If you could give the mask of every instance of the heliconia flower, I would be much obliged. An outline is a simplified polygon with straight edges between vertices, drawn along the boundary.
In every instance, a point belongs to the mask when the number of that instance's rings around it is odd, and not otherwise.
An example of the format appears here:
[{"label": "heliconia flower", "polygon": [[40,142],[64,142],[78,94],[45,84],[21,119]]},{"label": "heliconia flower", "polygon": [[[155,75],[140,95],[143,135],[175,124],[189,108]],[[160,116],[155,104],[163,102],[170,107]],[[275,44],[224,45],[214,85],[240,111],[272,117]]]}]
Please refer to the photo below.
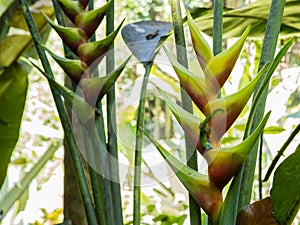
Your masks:
[{"label": "heliconia flower", "polygon": [[264,128],[270,115],[270,112],[266,114],[266,115],[252,134],[242,142],[238,145],[230,148],[224,149],[213,149],[209,150],[203,155],[206,160],[208,164],[208,172],[210,181],[216,185],[221,191],[225,186],[236,174],[241,166],[248,156],[253,147],[258,139]]},{"label": "heliconia flower", "polygon": [[215,99],[216,97],[212,91],[212,86],[207,82],[206,81],[204,74],[202,70],[200,70],[198,74],[193,73],[179,63],[165,47],[164,49],[183,87],[187,92],[193,101],[197,106],[202,113],[204,109],[203,107],[208,104],[208,102]]},{"label": "heliconia flower", "polygon": [[222,197],[222,193],[209,179],[207,175],[201,174],[187,166],[173,156],[162,146],[149,134],[145,130],[144,133],[151,141],[154,144],[173,171],[201,208],[205,211],[212,221],[217,221],[221,206],[223,201]]},{"label": "heliconia flower", "polygon": [[43,14],[46,19],[48,22],[55,30],[59,35],[65,44],[75,53],[76,53],[79,46],[83,44],[88,42],[88,38],[84,31],[82,29],[70,27],[65,27],[58,25],[55,24],[47,15]]},{"label": "heliconia flower", "polygon": [[85,31],[86,35],[90,38],[94,33],[103,19],[112,3],[112,1],[109,1],[101,7],[93,10],[83,12],[76,16],[74,22],[76,26],[76,27],[80,28]]},{"label": "heliconia flower", "polygon": [[268,62],[259,72],[252,81],[251,81],[243,88],[237,92],[233,94],[225,96],[226,97],[216,99],[206,104],[204,108],[203,112],[206,116],[218,109],[222,109],[222,111],[217,112],[212,118],[209,124],[211,128],[211,132],[210,137],[213,141],[219,141],[226,132],[237,118],[244,108],[255,89],[258,83],[261,79],[268,67]]},{"label": "heliconia flower", "polygon": [[88,66],[83,62],[79,60],[71,59],[64,58],[59,56],[55,54],[45,47],[46,50],[59,65],[70,78],[78,84],[84,74],[89,74],[90,72]]},{"label": "heliconia flower", "polygon": [[58,0],[58,2],[60,6],[63,11],[72,22],[74,23],[75,19],[76,16],[81,13],[84,12],[84,8],[82,4],[80,2],[71,0]]},{"label": "heliconia flower", "polygon": [[215,56],[213,54],[207,43],[201,34],[193,20],[189,12],[187,10],[187,15],[189,27],[194,49],[201,67],[204,72],[204,75],[206,79],[211,85],[213,89],[212,90],[216,95],[220,89],[228,78],[237,60],[242,48],[245,41],[251,29],[251,25],[249,25],[242,35],[240,39],[236,43],[226,50]]},{"label": "heliconia flower", "polygon": [[100,62],[105,55],[106,52],[108,51],[120,29],[124,21],[125,20],[123,20],[116,30],[103,39],[98,41],[86,43],[81,45],[78,49],[77,54],[83,62],[84,62],[88,65],[90,65],[95,62]]},{"label": "heliconia flower", "polygon": [[128,57],[119,67],[107,75],[102,77],[86,78],[81,79],[79,85],[83,92],[84,97],[89,104],[93,106],[97,104],[110,89],[114,84],[117,79],[120,75],[123,70],[130,59],[130,57]]}]

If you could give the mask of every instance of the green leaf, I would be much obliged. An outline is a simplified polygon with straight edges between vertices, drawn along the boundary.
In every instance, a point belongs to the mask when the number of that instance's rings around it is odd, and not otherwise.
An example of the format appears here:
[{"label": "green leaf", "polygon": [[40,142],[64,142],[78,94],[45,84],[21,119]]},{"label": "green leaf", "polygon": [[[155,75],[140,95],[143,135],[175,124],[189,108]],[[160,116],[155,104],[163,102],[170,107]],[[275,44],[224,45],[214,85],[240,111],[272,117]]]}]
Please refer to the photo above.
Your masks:
[{"label": "green leaf", "polygon": [[130,57],[128,57],[119,67],[107,75],[102,77],[86,78],[85,78],[80,81],[79,85],[82,89],[86,100],[91,106],[96,105],[111,88],[113,86],[115,82],[122,72],[126,65],[130,59]]},{"label": "green leaf", "polygon": [[270,127],[266,127],[264,130],[264,134],[279,134],[285,131],[286,130],[282,127],[276,126],[268,126]]},{"label": "green leaf", "polygon": [[7,215],[6,214],[16,201],[21,198],[22,194],[28,190],[28,185],[32,182],[33,178],[37,176],[37,175],[42,169],[45,165],[48,160],[52,157],[55,152],[62,144],[62,142],[53,142],[49,148],[48,149],[34,166],[20,181],[20,182],[11,189],[3,196],[1,196],[0,207],[0,208],[3,212],[3,216]]},{"label": "green leaf", "polygon": [[0,187],[1,187],[6,176],[7,168],[10,161],[11,154],[14,149],[19,137],[19,131],[26,99],[27,90],[28,86],[28,77],[27,77],[31,67],[27,64],[23,62],[18,62],[5,71],[0,77],[0,139],[1,147],[0,151],[1,155],[0,160]]},{"label": "green leaf", "polygon": [[[14,63],[29,47],[32,47],[32,40],[31,35],[25,34],[12,34],[14,35],[7,36],[4,40],[0,42],[0,67],[8,67]],[[12,16],[11,26],[21,29],[28,30],[25,20],[22,13],[20,11],[16,11]],[[43,16],[42,16],[40,11],[38,13],[34,12],[32,13],[39,30],[40,34],[45,34],[49,26],[47,22]],[[53,17],[54,11],[52,7],[51,8],[42,6],[41,8],[37,8],[37,10],[47,10],[45,11],[49,17]]]},{"label": "green leaf", "polygon": [[[244,6],[237,9],[225,9],[223,16],[224,16],[223,21],[223,34],[225,38],[232,37],[237,37],[241,36],[242,31],[250,24],[254,25],[253,26],[249,36],[255,38],[262,38],[264,34],[270,9],[271,0],[261,0]],[[287,0],[285,6],[284,12],[281,25],[280,34],[282,36],[292,36],[300,34],[300,2],[297,0]],[[194,18],[197,25],[202,31],[211,36],[212,36],[213,12],[213,8],[195,8],[191,13]]]},{"label": "green leaf", "polygon": [[294,153],[285,159],[278,167],[275,172],[273,182],[273,186],[271,190],[271,197],[275,214],[274,215],[280,224],[288,225],[291,224],[294,218],[298,212],[300,208],[300,175],[299,177],[300,171],[300,146],[299,144]]}]

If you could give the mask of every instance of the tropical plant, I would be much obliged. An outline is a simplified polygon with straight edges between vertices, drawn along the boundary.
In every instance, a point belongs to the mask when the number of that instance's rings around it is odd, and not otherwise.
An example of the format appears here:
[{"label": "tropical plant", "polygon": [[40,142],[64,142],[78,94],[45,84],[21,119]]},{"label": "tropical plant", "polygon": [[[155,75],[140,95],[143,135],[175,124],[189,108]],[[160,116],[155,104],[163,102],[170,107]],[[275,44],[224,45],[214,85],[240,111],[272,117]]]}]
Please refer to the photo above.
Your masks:
[{"label": "tropical plant", "polygon": [[[145,11],[150,7],[149,12],[135,14],[132,18],[141,17],[143,21],[130,23],[123,27],[124,19],[115,30],[114,21],[120,15],[114,13],[114,7],[119,7],[118,1],[110,0],[95,9],[93,0],[52,0],[53,6],[46,5],[44,1],[31,1],[39,3],[30,7],[26,0],[19,0],[20,11],[15,0],[10,2],[0,20],[1,27],[0,40],[0,135],[2,157],[0,169],[0,213],[5,216],[16,201],[27,200],[29,184],[61,145],[62,141],[55,139],[48,149],[31,170],[26,172],[18,185],[10,190],[4,190],[7,186],[6,173],[19,136],[28,85],[28,75],[33,67],[48,81],[65,135],[65,158],[70,157],[70,164],[65,160],[66,182],[70,172],[75,174],[75,187],[65,192],[66,196],[77,196],[73,204],[66,198],[63,224],[85,224],[100,225],[146,224],[146,217],[150,215],[154,224],[185,224],[188,218],[191,225],[202,224],[291,224],[299,210],[299,147],[279,165],[274,174],[270,196],[262,200],[262,159],[263,135],[269,133],[279,133],[284,130],[280,127],[265,127],[272,112],[264,113],[270,81],[276,69],[294,42],[294,39],[284,40],[280,50],[275,54],[279,34],[284,37],[299,34],[299,2],[295,0],[272,0],[271,5],[258,1],[238,9],[226,9],[222,0],[213,0],[213,8],[190,8],[186,1],[186,17],[183,18],[179,0],[170,0],[172,22],[154,21],[144,21],[147,14],[152,18],[167,18],[161,7],[167,3],[149,1],[145,2]],[[253,37],[260,39],[264,35],[262,46],[253,77],[247,81],[250,76],[242,76],[238,92],[227,94],[224,87],[229,83],[233,69],[247,40]],[[153,144],[190,194],[188,203],[177,201],[173,183],[168,187],[154,175],[154,170],[143,157],[142,150],[149,143]],[[124,154],[134,167],[128,173],[135,174],[128,181],[133,187],[133,212],[125,215],[128,198],[121,193],[118,154]],[[128,104],[126,109],[120,109],[115,92],[115,85],[118,79],[129,79],[138,89],[138,107]],[[121,30],[123,39],[138,62],[129,64],[134,57],[122,56],[122,60],[115,60],[114,44]],[[155,181],[160,189],[153,188],[163,205],[160,209],[153,198],[144,192],[141,180],[144,175]],[[45,43],[51,27],[62,40],[64,56],[58,54]],[[274,159],[264,180],[268,179],[280,157],[299,132],[300,126],[297,125]],[[166,56],[177,77],[173,78],[154,61],[158,54]],[[250,204],[257,163],[259,167],[260,200]],[[48,213],[42,208],[44,222],[35,221],[35,225],[51,221],[57,223],[61,209]],[[185,32],[184,25],[188,29],[196,63],[188,61]],[[153,115],[157,116],[164,113],[166,135],[151,130],[161,130],[161,124],[151,121]],[[185,144],[179,147],[174,144],[174,130],[184,132]],[[98,27],[106,16],[106,37],[96,41]],[[173,92],[180,92],[181,104],[176,103],[168,91],[163,89],[162,83],[171,87]],[[64,74],[65,86],[61,84],[50,61],[59,65]],[[145,67],[142,85],[137,85],[139,63]],[[198,173],[198,160],[203,158],[207,164],[206,173]],[[222,37],[240,37],[228,49]],[[291,108],[297,105],[297,89],[289,101]],[[146,94],[150,90],[161,95],[162,101]],[[136,9],[131,1],[127,1],[125,8]],[[207,42],[207,34],[212,36],[212,50]],[[98,66],[105,59],[105,72]],[[175,45],[163,41],[174,38]],[[245,136],[239,144],[235,142],[241,135]],[[176,47],[176,59],[170,46]],[[238,136],[233,130],[240,124]],[[280,82],[271,81],[272,89]],[[27,31],[20,35],[15,28]],[[239,124],[242,118],[247,118],[245,123]],[[179,152],[179,158],[173,156],[174,152]],[[153,74],[159,79],[151,80]],[[158,51],[164,42],[163,51]],[[299,116],[297,112],[288,116]],[[25,206],[20,203],[19,211]],[[0,13],[3,8],[0,1]],[[185,151],[185,158],[180,154]]]}]

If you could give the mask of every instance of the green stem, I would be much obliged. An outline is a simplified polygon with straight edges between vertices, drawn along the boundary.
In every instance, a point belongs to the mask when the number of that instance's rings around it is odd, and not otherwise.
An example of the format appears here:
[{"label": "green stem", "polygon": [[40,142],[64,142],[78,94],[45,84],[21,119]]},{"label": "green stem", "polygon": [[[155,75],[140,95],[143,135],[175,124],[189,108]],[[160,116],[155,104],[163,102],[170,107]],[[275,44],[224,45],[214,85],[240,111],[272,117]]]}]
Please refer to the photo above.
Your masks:
[{"label": "green stem", "polygon": [[[66,140],[70,149],[70,153],[74,167],[77,181],[78,181],[80,191],[83,201],[88,222],[91,225],[95,225],[99,224],[97,218],[92,202],[87,183],[86,179],[79,154],[79,150],[77,145],[75,139],[67,113],[60,95],[50,84],[50,86],[53,96],[61,121],[64,130],[66,135]],[[28,7],[26,0],[19,0],[25,18],[33,39],[35,44],[36,49],[38,53],[43,66],[46,73],[50,75],[54,78],[52,70],[43,48],[40,44],[41,43],[41,39],[34,21]]]},{"label": "green stem", "polygon": [[[109,164],[108,160],[109,156],[106,145],[106,139],[104,131],[105,131],[104,127],[102,110],[101,109],[100,115],[96,117],[95,124],[92,120],[83,125],[88,133],[89,139],[93,145],[91,150],[95,153],[93,154],[94,160],[90,161],[91,165],[100,175],[104,182],[104,191],[105,211],[100,212],[101,218],[105,212],[106,220],[108,225],[114,225],[115,223],[112,198],[111,188],[110,183],[111,177],[109,168]],[[99,104],[97,109],[100,109],[101,104]]]},{"label": "green stem", "polygon": [[84,143],[86,150],[86,155],[88,163],[89,174],[90,176],[93,195],[95,207],[99,221],[101,222],[101,225],[107,225],[107,221],[105,213],[105,203],[104,190],[104,186],[103,177],[101,177],[95,168],[96,162],[97,164],[96,160],[95,151],[93,146],[92,141],[89,137],[91,136],[87,130],[88,129],[82,129],[82,133],[84,138]]},{"label": "green stem", "polygon": [[[171,0],[171,7],[172,13],[173,27],[175,38],[177,57],[179,63],[188,68],[188,64],[186,48],[184,33],[182,17],[181,13],[180,0]],[[198,168],[197,158],[197,154],[195,148],[192,144],[188,139],[187,135],[185,135],[185,143],[186,151],[187,165],[195,170],[199,169]],[[201,225],[201,209],[197,203],[189,193],[189,200],[190,222],[191,225]],[[181,95],[182,105],[184,109],[193,114],[192,101],[182,87],[181,90]]]},{"label": "green stem", "polygon": [[[114,212],[114,216],[116,224],[123,225],[122,205],[121,196],[121,190],[119,180],[119,174],[118,155],[117,136],[116,113],[116,109],[115,86],[114,84],[107,94],[107,112],[108,146],[107,144],[108,151],[111,155],[110,159],[114,159],[109,163],[110,167],[110,171],[112,180],[111,179],[111,184]],[[114,31],[114,1],[113,1],[108,12],[106,16],[107,17],[106,22],[106,35],[108,35]],[[114,56],[114,45],[112,45],[108,54],[106,57],[106,73],[108,74],[114,70],[115,61]]]},{"label": "green stem", "polygon": [[262,162],[263,146],[263,132],[260,136],[259,147],[258,164],[259,169],[258,173],[259,189],[259,197],[260,201],[262,198]]},{"label": "green stem", "polygon": [[269,168],[268,169],[264,179],[263,178],[263,182],[266,182],[269,178],[276,165],[280,158],[283,154],[286,149],[291,142],[296,136],[300,131],[300,125],[299,123],[290,135],[286,141],[282,146],[273,160]]},{"label": "green stem", "polygon": [[[104,192],[105,197],[104,199],[100,198],[105,202],[100,202],[98,198],[99,205],[96,204],[96,208],[99,217],[107,217],[101,221],[106,221],[107,224],[114,225],[115,223],[114,206],[113,208],[114,203],[113,196],[111,189],[111,175],[108,168],[107,163],[109,163],[105,160],[100,164],[106,167],[102,173],[96,178],[99,182],[99,187],[105,186],[101,190],[103,195]],[[95,123],[96,129],[98,135],[97,136],[94,130],[94,137],[93,141],[96,141],[96,139],[100,138],[100,142],[98,142],[98,147],[95,144],[95,151],[98,148],[102,148],[103,150],[98,151],[100,156],[99,160],[106,158],[107,150],[108,146],[106,144],[106,137],[104,124],[104,120],[102,108],[102,102],[100,101],[97,106],[100,116],[96,117]],[[94,0],[89,0],[88,10],[94,10]],[[99,77],[99,71],[97,67],[92,74],[93,77]],[[97,35],[93,34],[89,41],[96,41],[96,36]],[[93,126],[88,130],[92,131]],[[105,210],[102,210],[104,206]]]},{"label": "green stem", "polygon": [[[274,57],[281,25],[281,21],[284,9],[285,4],[285,0],[273,0],[271,6],[267,25],[263,44],[259,66],[258,70],[260,70],[267,62],[272,61]],[[241,171],[242,172],[241,181],[241,187],[239,195],[239,202],[238,209],[242,209],[242,208],[250,203],[254,178],[254,175],[256,163],[258,148],[258,143],[253,148],[249,155],[246,162],[245,162]],[[248,137],[256,128],[260,122],[263,117],[267,95],[268,95],[268,85],[260,97],[260,101],[257,108],[255,112],[255,117],[252,123],[247,125],[244,138]],[[254,96],[255,99],[256,93],[255,91]],[[251,129],[247,129],[248,126]]]},{"label": "green stem", "polygon": [[133,207],[134,207],[133,212],[133,225],[140,225],[140,219],[141,197],[141,175],[142,155],[143,139],[144,135],[143,131],[144,127],[145,107],[146,93],[148,81],[149,76],[153,62],[149,62],[144,64],[145,68],[145,70],[140,96],[139,104],[137,112],[136,138],[135,153],[134,177],[134,191],[133,195],[134,200]]},{"label": "green stem", "polygon": [[213,54],[216,55],[222,52],[222,43],[223,25],[223,0],[214,0],[214,11],[213,30]]},{"label": "green stem", "polygon": [[[250,199],[252,191],[252,187],[254,178],[254,172],[255,168],[258,149],[258,142],[253,147],[247,160],[243,165],[238,173],[234,179],[231,185],[221,210],[221,212],[219,220],[219,224],[235,224],[237,215],[240,209],[249,204]],[[281,23],[282,16],[285,3],[285,0],[273,0],[271,5],[270,12],[266,29],[265,35],[260,61],[259,69],[267,62],[272,60],[274,56]],[[257,126],[263,117],[266,99],[268,91],[268,84],[265,89],[262,93],[260,97],[260,104],[256,104],[255,108],[251,107],[250,113],[253,117],[248,119],[247,125],[245,131],[244,139],[250,135]],[[254,100],[256,96],[256,92],[254,98]]]}]

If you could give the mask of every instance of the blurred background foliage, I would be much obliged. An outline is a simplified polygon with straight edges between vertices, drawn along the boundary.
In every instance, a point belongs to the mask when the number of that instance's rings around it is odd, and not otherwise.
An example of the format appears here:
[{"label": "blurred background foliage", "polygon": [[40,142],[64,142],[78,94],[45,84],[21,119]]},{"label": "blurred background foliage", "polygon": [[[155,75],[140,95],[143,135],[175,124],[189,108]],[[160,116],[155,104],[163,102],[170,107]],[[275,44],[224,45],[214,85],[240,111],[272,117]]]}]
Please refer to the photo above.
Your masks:
[{"label": "blurred background foliage", "polygon": [[[47,83],[36,71],[32,70],[29,75],[28,95],[21,127],[20,139],[13,153],[6,180],[0,191],[0,201],[1,219],[3,225],[14,224],[57,224],[63,222],[63,149],[61,142],[63,135],[58,116]],[[300,122],[300,40],[298,36],[293,46],[283,60],[272,79],[266,111],[273,110],[272,116],[269,123],[269,133],[274,135],[264,135],[264,151],[262,157],[262,173],[264,174],[276,153],[292,131]],[[186,192],[166,166],[161,159],[151,153],[155,150],[146,139],[143,170],[142,220],[144,224],[182,225],[187,219],[187,200]],[[121,163],[126,165],[127,170],[121,171],[122,191],[125,223],[130,224],[132,220],[132,200],[133,156],[135,140],[135,113],[138,103],[138,95],[141,84],[141,77],[143,73],[142,65],[133,60],[127,67],[117,82],[118,137]],[[175,148],[174,154],[184,159],[184,153],[183,132],[172,116],[165,103],[156,90],[154,84],[164,89],[173,99],[179,103],[179,85],[163,54],[159,53],[151,72],[150,81],[146,104],[146,128],[156,138]],[[0,0],[0,75],[23,57],[37,59],[30,38],[22,21],[18,4],[16,0]],[[140,20],[158,20],[171,21],[169,0],[115,0],[116,14],[116,25],[126,16],[126,24]],[[238,63],[231,76],[230,81],[223,89],[223,93],[230,93],[243,86],[252,79],[257,70],[262,40],[257,38],[247,40]],[[49,16],[54,16],[50,0],[31,0],[32,8],[36,15],[36,19],[47,46],[54,52],[62,56],[60,40],[54,32],[50,32],[40,14],[40,10],[46,11]],[[247,107],[223,140],[224,145],[230,145],[242,139],[242,132],[245,127],[249,107]],[[186,0],[183,5],[197,11],[194,7],[205,7],[202,12],[208,13],[213,2],[209,0]],[[116,58],[117,64],[130,54],[119,35],[116,44]],[[263,189],[258,188],[260,183],[256,182],[253,197],[256,200],[269,194],[270,181],[263,184]],[[255,1],[243,0],[226,0],[224,5],[228,8],[238,8]],[[191,50],[190,36],[186,35],[191,70],[196,71],[195,55]],[[63,81],[63,73],[53,61],[50,61],[59,81]],[[300,141],[299,135],[286,151],[285,156],[289,155]],[[223,42],[224,49],[234,43],[234,38],[226,38]],[[169,49],[173,49],[174,43],[171,36],[166,43]],[[282,36],[278,49],[284,44],[286,38]],[[204,168],[203,161],[199,160],[200,168]],[[103,1],[96,1],[96,5],[103,5]],[[98,37],[103,36],[103,32],[97,32]],[[212,37],[206,36],[210,45]],[[26,181],[26,177],[35,177]],[[299,224],[299,217],[294,224]],[[13,189],[17,194],[11,195]],[[104,100],[102,107],[106,107]],[[8,202],[12,203],[10,208]],[[105,66],[101,64],[100,68]]]}]

